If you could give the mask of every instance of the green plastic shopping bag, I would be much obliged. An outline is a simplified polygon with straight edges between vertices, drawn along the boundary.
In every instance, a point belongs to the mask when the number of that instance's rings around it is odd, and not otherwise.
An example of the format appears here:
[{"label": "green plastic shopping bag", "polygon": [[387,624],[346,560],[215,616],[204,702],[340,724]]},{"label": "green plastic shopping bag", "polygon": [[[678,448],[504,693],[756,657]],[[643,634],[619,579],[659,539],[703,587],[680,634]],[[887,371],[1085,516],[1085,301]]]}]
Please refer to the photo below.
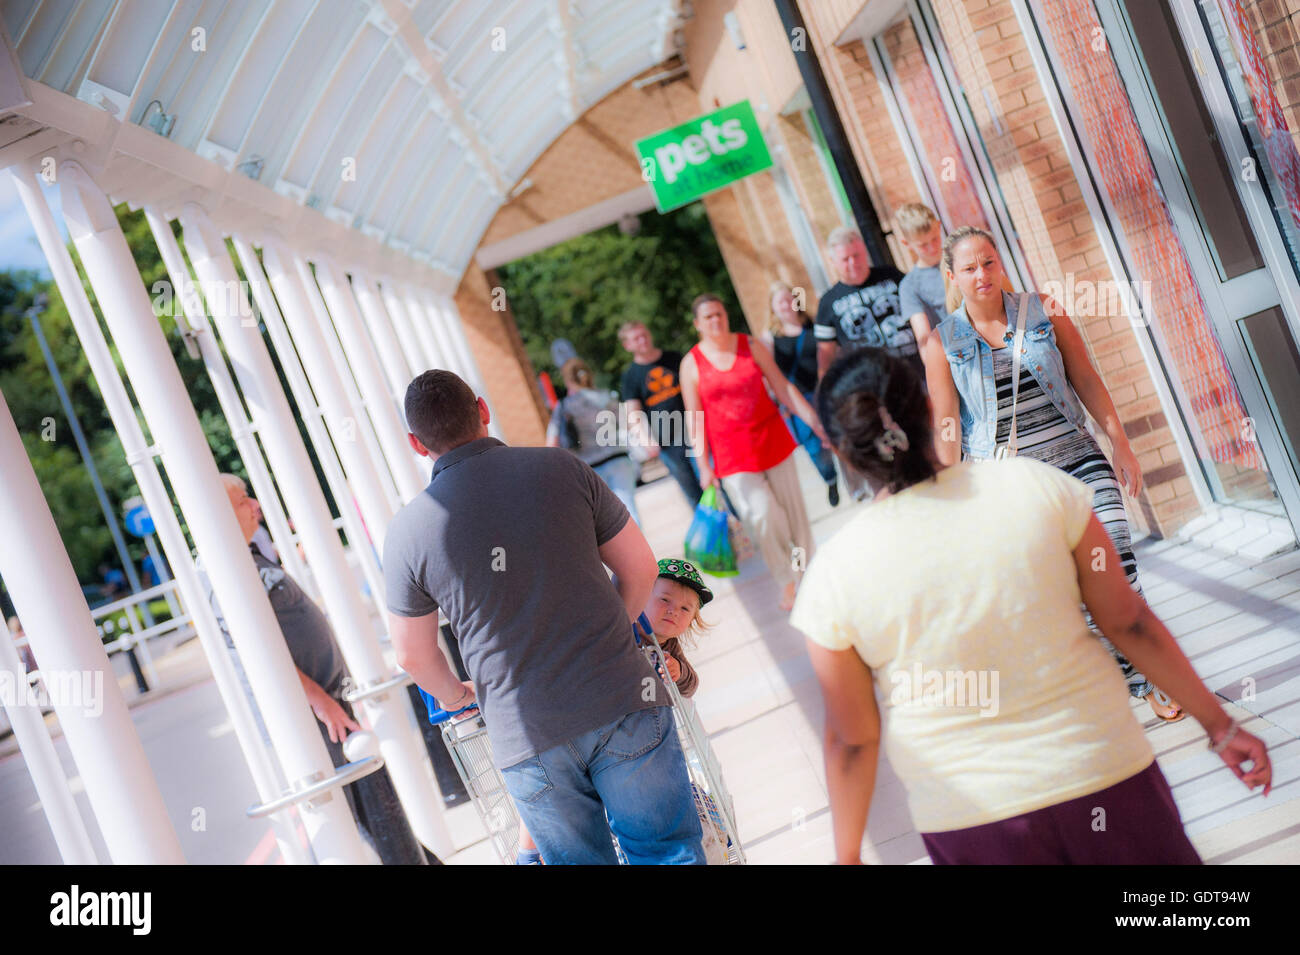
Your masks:
[{"label": "green plastic shopping bag", "polygon": [[702,571],[714,576],[735,576],[738,572],[737,562],[732,546],[728,523],[728,513],[719,500],[716,486],[711,485],[704,490],[684,542],[684,556]]}]

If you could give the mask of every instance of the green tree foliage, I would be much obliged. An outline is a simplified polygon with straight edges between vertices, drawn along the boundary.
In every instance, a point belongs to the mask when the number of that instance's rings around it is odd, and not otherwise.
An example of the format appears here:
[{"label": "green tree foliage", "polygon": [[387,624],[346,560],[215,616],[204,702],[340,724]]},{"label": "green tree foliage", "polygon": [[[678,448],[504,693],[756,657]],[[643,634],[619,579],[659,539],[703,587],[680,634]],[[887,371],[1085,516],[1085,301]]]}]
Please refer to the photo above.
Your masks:
[{"label": "green tree foliage", "polygon": [[690,317],[690,303],[700,292],[714,292],[725,302],[734,328],[743,322],[739,305],[702,204],[698,202],[664,215],[643,213],[639,234],[626,237],[613,225],[573,239],[497,269],[534,370],[547,370],[559,386],[558,371],[551,362],[550,345],[556,338],[567,338],[594,370],[600,385],[615,388],[629,358],[617,340],[617,328],[626,321],[639,320],[646,324],[660,347],[685,351],[698,340]]},{"label": "green tree foliage", "polygon": [[[40,293],[48,297],[47,306],[40,315],[41,325],[115,512],[120,517],[124,501],[140,493],[56,284],[32,272],[0,272],[0,387],[12,413],[75,570],[82,583],[95,583],[99,564],[121,565],[44,359],[26,314]],[[240,473],[244,470],[202,362],[190,357],[177,330],[174,314],[179,307],[171,293],[166,271],[143,214],[118,207],[117,214],[149,295],[220,468]],[[146,553],[142,542],[128,536],[128,548],[137,566]],[[80,276],[103,329],[102,318],[83,272]],[[114,347],[113,357],[122,368]]]}]

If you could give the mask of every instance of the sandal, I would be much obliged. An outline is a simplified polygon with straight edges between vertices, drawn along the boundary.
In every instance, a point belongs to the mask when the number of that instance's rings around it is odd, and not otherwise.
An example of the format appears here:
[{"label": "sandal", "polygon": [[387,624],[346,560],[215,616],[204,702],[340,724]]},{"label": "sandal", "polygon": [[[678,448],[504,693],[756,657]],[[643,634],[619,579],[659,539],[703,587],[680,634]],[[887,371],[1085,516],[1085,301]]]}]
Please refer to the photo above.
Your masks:
[{"label": "sandal", "polygon": [[1167,723],[1173,723],[1182,720],[1186,715],[1182,710],[1181,706],[1161,690],[1156,688],[1144,698],[1148,702],[1156,716]]}]

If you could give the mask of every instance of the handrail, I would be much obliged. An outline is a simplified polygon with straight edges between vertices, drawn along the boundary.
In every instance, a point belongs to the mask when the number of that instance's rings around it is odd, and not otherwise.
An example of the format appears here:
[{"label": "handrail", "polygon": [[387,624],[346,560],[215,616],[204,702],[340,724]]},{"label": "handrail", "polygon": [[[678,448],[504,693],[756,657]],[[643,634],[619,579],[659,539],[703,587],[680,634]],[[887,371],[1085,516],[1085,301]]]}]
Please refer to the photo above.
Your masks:
[{"label": "handrail", "polygon": [[390,690],[412,683],[413,680],[409,674],[404,671],[400,671],[395,676],[368,686],[358,686],[344,693],[343,698],[346,702],[351,703],[377,696]]},{"label": "handrail", "polygon": [[375,772],[384,766],[383,756],[373,755],[339,766],[332,775],[308,784],[301,789],[291,791],[271,801],[251,806],[246,810],[246,817],[251,818],[262,818],[287,807],[308,801],[334,789],[347,785]]}]

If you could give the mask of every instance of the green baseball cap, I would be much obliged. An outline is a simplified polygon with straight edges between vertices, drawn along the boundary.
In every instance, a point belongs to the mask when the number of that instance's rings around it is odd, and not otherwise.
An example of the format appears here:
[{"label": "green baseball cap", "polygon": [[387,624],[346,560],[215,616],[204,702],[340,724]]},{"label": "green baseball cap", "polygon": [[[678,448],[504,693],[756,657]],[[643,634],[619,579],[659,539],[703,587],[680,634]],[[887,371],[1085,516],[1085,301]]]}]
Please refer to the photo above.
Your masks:
[{"label": "green baseball cap", "polygon": [[701,576],[695,566],[686,560],[675,558],[666,558],[658,561],[658,577],[670,579],[690,588],[699,595],[702,607],[713,599],[713,593],[705,584]]}]

